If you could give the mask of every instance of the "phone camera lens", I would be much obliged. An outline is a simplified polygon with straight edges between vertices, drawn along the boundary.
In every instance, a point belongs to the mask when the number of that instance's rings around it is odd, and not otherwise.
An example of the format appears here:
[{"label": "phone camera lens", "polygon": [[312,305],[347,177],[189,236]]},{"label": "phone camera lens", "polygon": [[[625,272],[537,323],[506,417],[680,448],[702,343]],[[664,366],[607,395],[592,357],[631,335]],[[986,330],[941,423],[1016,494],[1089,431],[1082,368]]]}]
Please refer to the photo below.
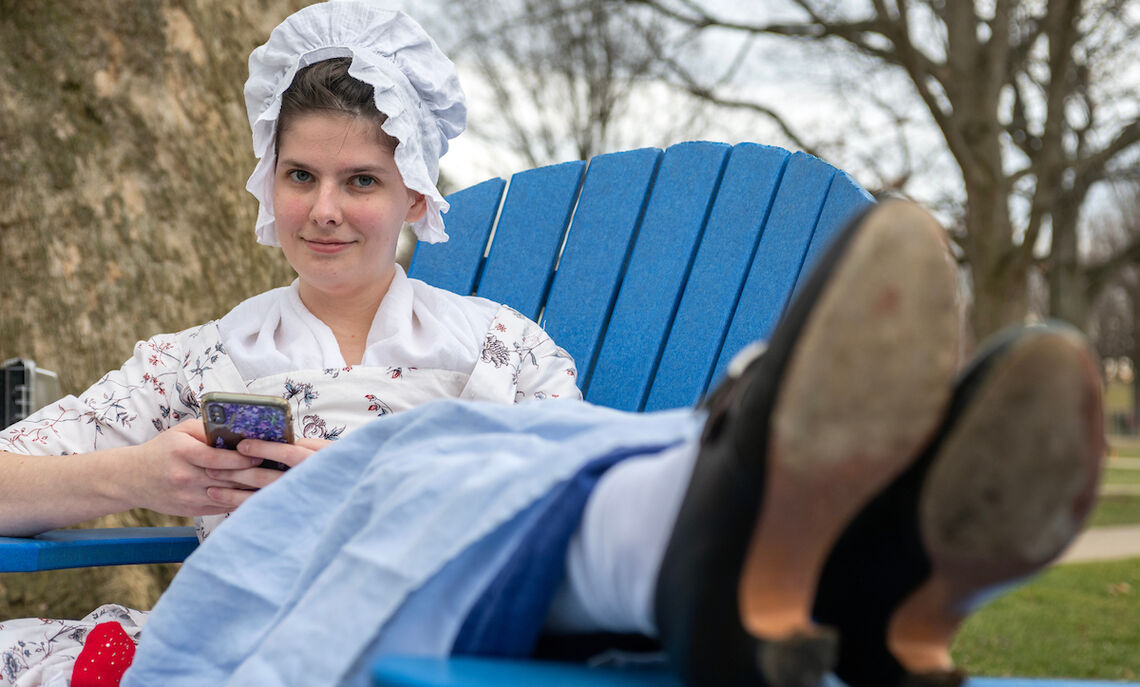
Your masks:
[{"label": "phone camera lens", "polygon": [[221,405],[211,404],[208,408],[208,416],[211,422],[217,424],[221,424],[225,422],[225,410]]}]

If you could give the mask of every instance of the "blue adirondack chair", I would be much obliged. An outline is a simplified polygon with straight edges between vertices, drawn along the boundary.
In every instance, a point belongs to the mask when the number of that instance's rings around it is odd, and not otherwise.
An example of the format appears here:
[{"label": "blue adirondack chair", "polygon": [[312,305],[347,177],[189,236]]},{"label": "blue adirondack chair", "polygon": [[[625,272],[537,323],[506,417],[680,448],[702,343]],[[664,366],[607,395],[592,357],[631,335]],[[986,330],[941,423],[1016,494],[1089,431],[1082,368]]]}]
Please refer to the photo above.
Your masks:
[{"label": "blue adirondack chair", "polygon": [[[577,360],[580,385],[588,402],[626,410],[644,411],[693,405],[722,375],[731,357],[748,343],[771,332],[804,273],[835,232],[873,200],[846,175],[816,158],[765,145],[693,142],[667,148],[634,150],[520,172],[507,183],[497,178],[450,195],[449,243],[418,246],[409,274],[456,293],[472,293],[509,304],[539,323]],[[392,656],[377,661],[372,675],[379,686],[603,685],[617,687],[678,684],[665,668],[601,669],[545,662],[464,658],[438,659]],[[197,545],[191,528],[130,528],[106,530],[58,530],[30,539],[0,538],[0,572],[119,564],[181,561]],[[973,687],[1083,686],[1106,683],[975,679]]]}]

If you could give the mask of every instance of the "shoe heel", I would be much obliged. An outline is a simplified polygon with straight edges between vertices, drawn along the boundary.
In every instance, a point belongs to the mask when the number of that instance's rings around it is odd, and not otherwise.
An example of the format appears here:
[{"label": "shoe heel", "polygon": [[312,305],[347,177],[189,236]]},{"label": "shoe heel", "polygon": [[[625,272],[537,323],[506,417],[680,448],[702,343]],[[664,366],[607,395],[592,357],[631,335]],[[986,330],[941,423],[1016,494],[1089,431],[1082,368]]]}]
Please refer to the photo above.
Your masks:
[{"label": "shoe heel", "polygon": [[887,632],[892,653],[910,669],[948,667],[950,644],[962,621],[995,587],[1032,575],[1054,560],[1078,534],[1094,502],[1104,451],[1100,378],[1096,357],[1082,337],[1073,330],[1052,327],[1027,331],[992,365],[936,454],[919,497],[919,524],[923,545],[931,562],[931,576],[895,611]]},{"label": "shoe heel", "polygon": [[761,642],[757,646],[757,672],[762,675],[767,684],[776,687],[818,687],[834,665],[838,655],[838,635],[833,631],[821,627],[819,633],[811,636],[797,635],[784,639]]}]

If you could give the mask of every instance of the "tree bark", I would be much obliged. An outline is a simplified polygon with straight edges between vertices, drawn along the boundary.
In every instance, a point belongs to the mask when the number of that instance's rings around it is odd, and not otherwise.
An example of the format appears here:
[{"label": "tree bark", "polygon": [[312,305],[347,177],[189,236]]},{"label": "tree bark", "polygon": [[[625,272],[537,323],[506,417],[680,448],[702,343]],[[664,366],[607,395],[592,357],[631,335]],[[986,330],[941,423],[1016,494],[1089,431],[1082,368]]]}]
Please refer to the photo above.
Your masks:
[{"label": "tree bark", "polygon": [[[0,295],[0,358],[24,357],[59,373],[63,393],[77,393],[128,358],[137,339],[189,327],[219,316],[246,297],[292,280],[292,273],[276,250],[256,245],[253,232],[257,203],[243,189],[254,163],[242,92],[248,55],[281,19],[308,2],[297,0],[195,0],[125,3],[113,0],[44,3],[0,0],[0,190]],[[5,615],[84,614],[102,602],[113,600],[148,608],[170,572],[155,577],[129,569],[104,569],[90,572],[0,578],[0,607]],[[134,512],[116,521],[130,523],[167,521]]]},{"label": "tree bark", "polygon": [[1022,321],[1028,309],[1028,265],[1011,240],[1012,231],[1007,204],[1008,198],[997,182],[986,183],[973,179],[967,181],[966,225],[971,228],[963,243],[971,273],[974,296],[970,317],[971,329],[975,341],[980,341],[986,336],[1014,322]]},{"label": "tree bark", "polygon": [[1089,273],[1080,260],[1078,231],[1079,208],[1061,198],[1053,207],[1051,214],[1053,233],[1049,264],[1046,274],[1049,287],[1050,316],[1071,323],[1083,330],[1087,328],[1089,320],[1092,294],[1089,284]]}]

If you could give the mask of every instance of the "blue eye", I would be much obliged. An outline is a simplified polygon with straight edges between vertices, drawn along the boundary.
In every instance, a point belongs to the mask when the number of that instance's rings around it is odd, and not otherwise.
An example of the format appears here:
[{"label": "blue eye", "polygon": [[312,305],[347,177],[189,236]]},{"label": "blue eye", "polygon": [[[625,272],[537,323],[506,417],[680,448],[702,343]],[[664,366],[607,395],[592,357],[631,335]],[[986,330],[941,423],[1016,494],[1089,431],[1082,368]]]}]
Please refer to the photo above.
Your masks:
[{"label": "blue eye", "polygon": [[366,175],[358,175],[352,178],[353,185],[362,188],[368,188],[378,183],[374,177]]},{"label": "blue eye", "polygon": [[300,183],[306,183],[312,180],[312,176],[309,172],[302,170],[298,170],[290,170],[287,175],[292,181]]}]

